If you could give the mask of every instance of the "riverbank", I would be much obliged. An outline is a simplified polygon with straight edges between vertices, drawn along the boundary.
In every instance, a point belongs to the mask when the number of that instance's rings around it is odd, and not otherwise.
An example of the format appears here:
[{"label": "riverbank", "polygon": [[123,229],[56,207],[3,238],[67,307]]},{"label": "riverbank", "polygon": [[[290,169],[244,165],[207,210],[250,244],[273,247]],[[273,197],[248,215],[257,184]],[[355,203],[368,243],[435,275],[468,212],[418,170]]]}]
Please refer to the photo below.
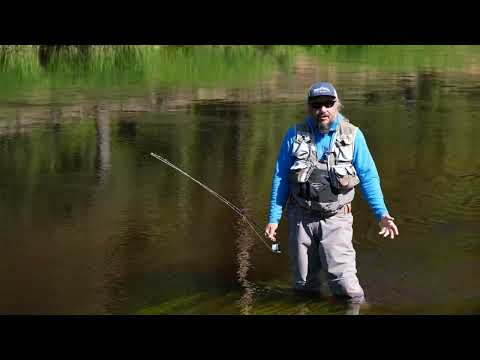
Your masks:
[{"label": "riverbank", "polygon": [[223,45],[182,46],[174,45],[123,45],[93,46],[0,45],[0,76],[9,73],[14,73],[21,78],[34,78],[41,74],[48,75],[72,72],[85,75],[101,72],[103,73],[116,72],[140,73],[149,75],[161,73],[165,79],[179,78],[179,74],[193,75],[194,70],[198,68],[211,72],[208,77],[215,73],[222,77],[230,69],[236,70],[238,80],[250,73],[256,74],[255,64],[272,67],[287,68],[297,56],[302,55],[311,57],[320,63],[327,65],[333,62],[337,64],[348,63],[351,67],[352,61],[360,68],[372,68],[388,71],[408,71],[422,67],[444,70],[468,67],[477,61],[480,56],[480,46],[394,45],[317,45],[311,46],[291,45],[258,46],[252,45],[231,46]]}]

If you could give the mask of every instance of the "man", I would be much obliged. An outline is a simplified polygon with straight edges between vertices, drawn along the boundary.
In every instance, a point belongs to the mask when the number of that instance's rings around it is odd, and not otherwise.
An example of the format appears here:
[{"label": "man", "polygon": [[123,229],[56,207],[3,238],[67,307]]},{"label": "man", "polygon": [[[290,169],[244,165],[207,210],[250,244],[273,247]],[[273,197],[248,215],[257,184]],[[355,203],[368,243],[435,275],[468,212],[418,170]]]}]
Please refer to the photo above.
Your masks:
[{"label": "man", "polygon": [[385,205],[380,185],[378,173],[362,132],[339,112],[341,104],[336,91],[332,84],[325,82],[319,82],[312,85],[308,92],[308,116],[304,121],[289,129],[284,137],[277,160],[273,179],[268,223],[264,233],[271,241],[276,241],[276,232],[284,208],[288,201],[287,212],[289,232],[289,252],[293,266],[294,288],[298,290],[318,291],[320,287],[319,271],[322,267],[326,272],[329,288],[334,296],[344,298],[351,304],[360,304],[365,302],[364,292],[358,281],[354,249],[352,243],[353,225],[353,217],[351,213],[351,202],[354,196],[354,187],[359,184],[364,196],[380,226],[380,235],[393,237],[399,234],[396,226]]}]

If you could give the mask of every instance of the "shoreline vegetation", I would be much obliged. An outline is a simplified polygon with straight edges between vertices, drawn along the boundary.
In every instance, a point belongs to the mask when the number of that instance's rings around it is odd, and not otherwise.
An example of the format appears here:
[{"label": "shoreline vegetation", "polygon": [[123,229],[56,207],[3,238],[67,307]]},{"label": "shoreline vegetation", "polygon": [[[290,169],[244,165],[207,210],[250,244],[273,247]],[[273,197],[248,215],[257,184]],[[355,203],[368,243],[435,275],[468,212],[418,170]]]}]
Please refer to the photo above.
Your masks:
[{"label": "shoreline vegetation", "polygon": [[[366,101],[377,101],[380,96],[405,98],[405,104],[427,88],[435,104],[441,104],[439,96],[448,93],[451,88],[440,81],[455,73],[469,78],[480,76],[480,46],[394,45],[317,45],[313,46],[285,45],[263,46],[248,45],[236,46],[200,45],[196,46],[158,45],[71,46],[12,45],[0,45],[0,99],[4,104],[0,117],[0,133],[24,131],[36,121],[42,121],[57,112],[81,116],[94,113],[99,103],[118,113],[148,112],[158,109],[166,112],[195,107],[198,103],[209,101],[261,102],[275,100],[303,103],[303,92],[282,90],[285,86],[290,89],[305,89],[311,78],[322,76],[337,81],[357,81],[357,88],[344,87],[344,98],[358,98],[358,86],[362,86]],[[390,76],[385,76],[384,85],[391,90],[382,94],[367,89],[370,80],[382,77],[390,72]],[[55,110],[42,106],[55,98]],[[129,94],[130,98],[123,96],[111,96],[112,93]],[[19,104],[29,105],[19,110]],[[260,89],[254,92],[245,89]]]},{"label": "shoreline vegetation", "polygon": [[110,45],[106,46],[92,45],[67,46],[59,45],[0,45],[0,79],[2,84],[19,82],[36,84],[55,80],[61,83],[76,81],[87,84],[92,81],[96,85],[107,82],[111,84],[129,82],[159,82],[167,85],[214,86],[218,84],[236,86],[261,80],[274,71],[288,71],[300,58],[305,57],[321,65],[338,67],[347,66],[349,70],[363,72],[367,71],[404,72],[414,71],[420,68],[438,71],[465,71],[469,73],[480,74],[480,46],[448,45],[315,45],[311,46],[289,45],[258,46],[254,45],[231,46],[225,45],[202,45],[190,46],[168,45]]}]

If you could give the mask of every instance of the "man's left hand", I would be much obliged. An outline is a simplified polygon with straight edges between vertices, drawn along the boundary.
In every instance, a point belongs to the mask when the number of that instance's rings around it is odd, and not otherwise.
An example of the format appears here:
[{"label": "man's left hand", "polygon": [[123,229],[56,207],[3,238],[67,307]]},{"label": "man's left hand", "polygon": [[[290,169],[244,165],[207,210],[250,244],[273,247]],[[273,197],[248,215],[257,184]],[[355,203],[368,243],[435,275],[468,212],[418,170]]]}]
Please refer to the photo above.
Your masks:
[{"label": "man's left hand", "polygon": [[378,235],[384,235],[382,236],[386,237],[390,235],[390,238],[393,239],[395,235],[398,236],[399,234],[398,229],[394,222],[393,223],[394,218],[387,214],[383,215],[379,223],[381,230]]}]

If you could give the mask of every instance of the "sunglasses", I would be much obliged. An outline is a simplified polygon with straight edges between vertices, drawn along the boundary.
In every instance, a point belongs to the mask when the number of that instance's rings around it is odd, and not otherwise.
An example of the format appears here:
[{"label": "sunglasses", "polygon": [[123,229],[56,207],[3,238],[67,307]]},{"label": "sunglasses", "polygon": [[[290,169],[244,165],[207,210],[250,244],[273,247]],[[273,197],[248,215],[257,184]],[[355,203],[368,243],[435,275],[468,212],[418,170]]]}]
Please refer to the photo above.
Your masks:
[{"label": "sunglasses", "polygon": [[311,101],[310,106],[315,109],[319,109],[323,107],[324,106],[327,108],[331,108],[335,103],[337,101],[331,100],[327,100],[329,101],[317,102],[312,102]]}]

